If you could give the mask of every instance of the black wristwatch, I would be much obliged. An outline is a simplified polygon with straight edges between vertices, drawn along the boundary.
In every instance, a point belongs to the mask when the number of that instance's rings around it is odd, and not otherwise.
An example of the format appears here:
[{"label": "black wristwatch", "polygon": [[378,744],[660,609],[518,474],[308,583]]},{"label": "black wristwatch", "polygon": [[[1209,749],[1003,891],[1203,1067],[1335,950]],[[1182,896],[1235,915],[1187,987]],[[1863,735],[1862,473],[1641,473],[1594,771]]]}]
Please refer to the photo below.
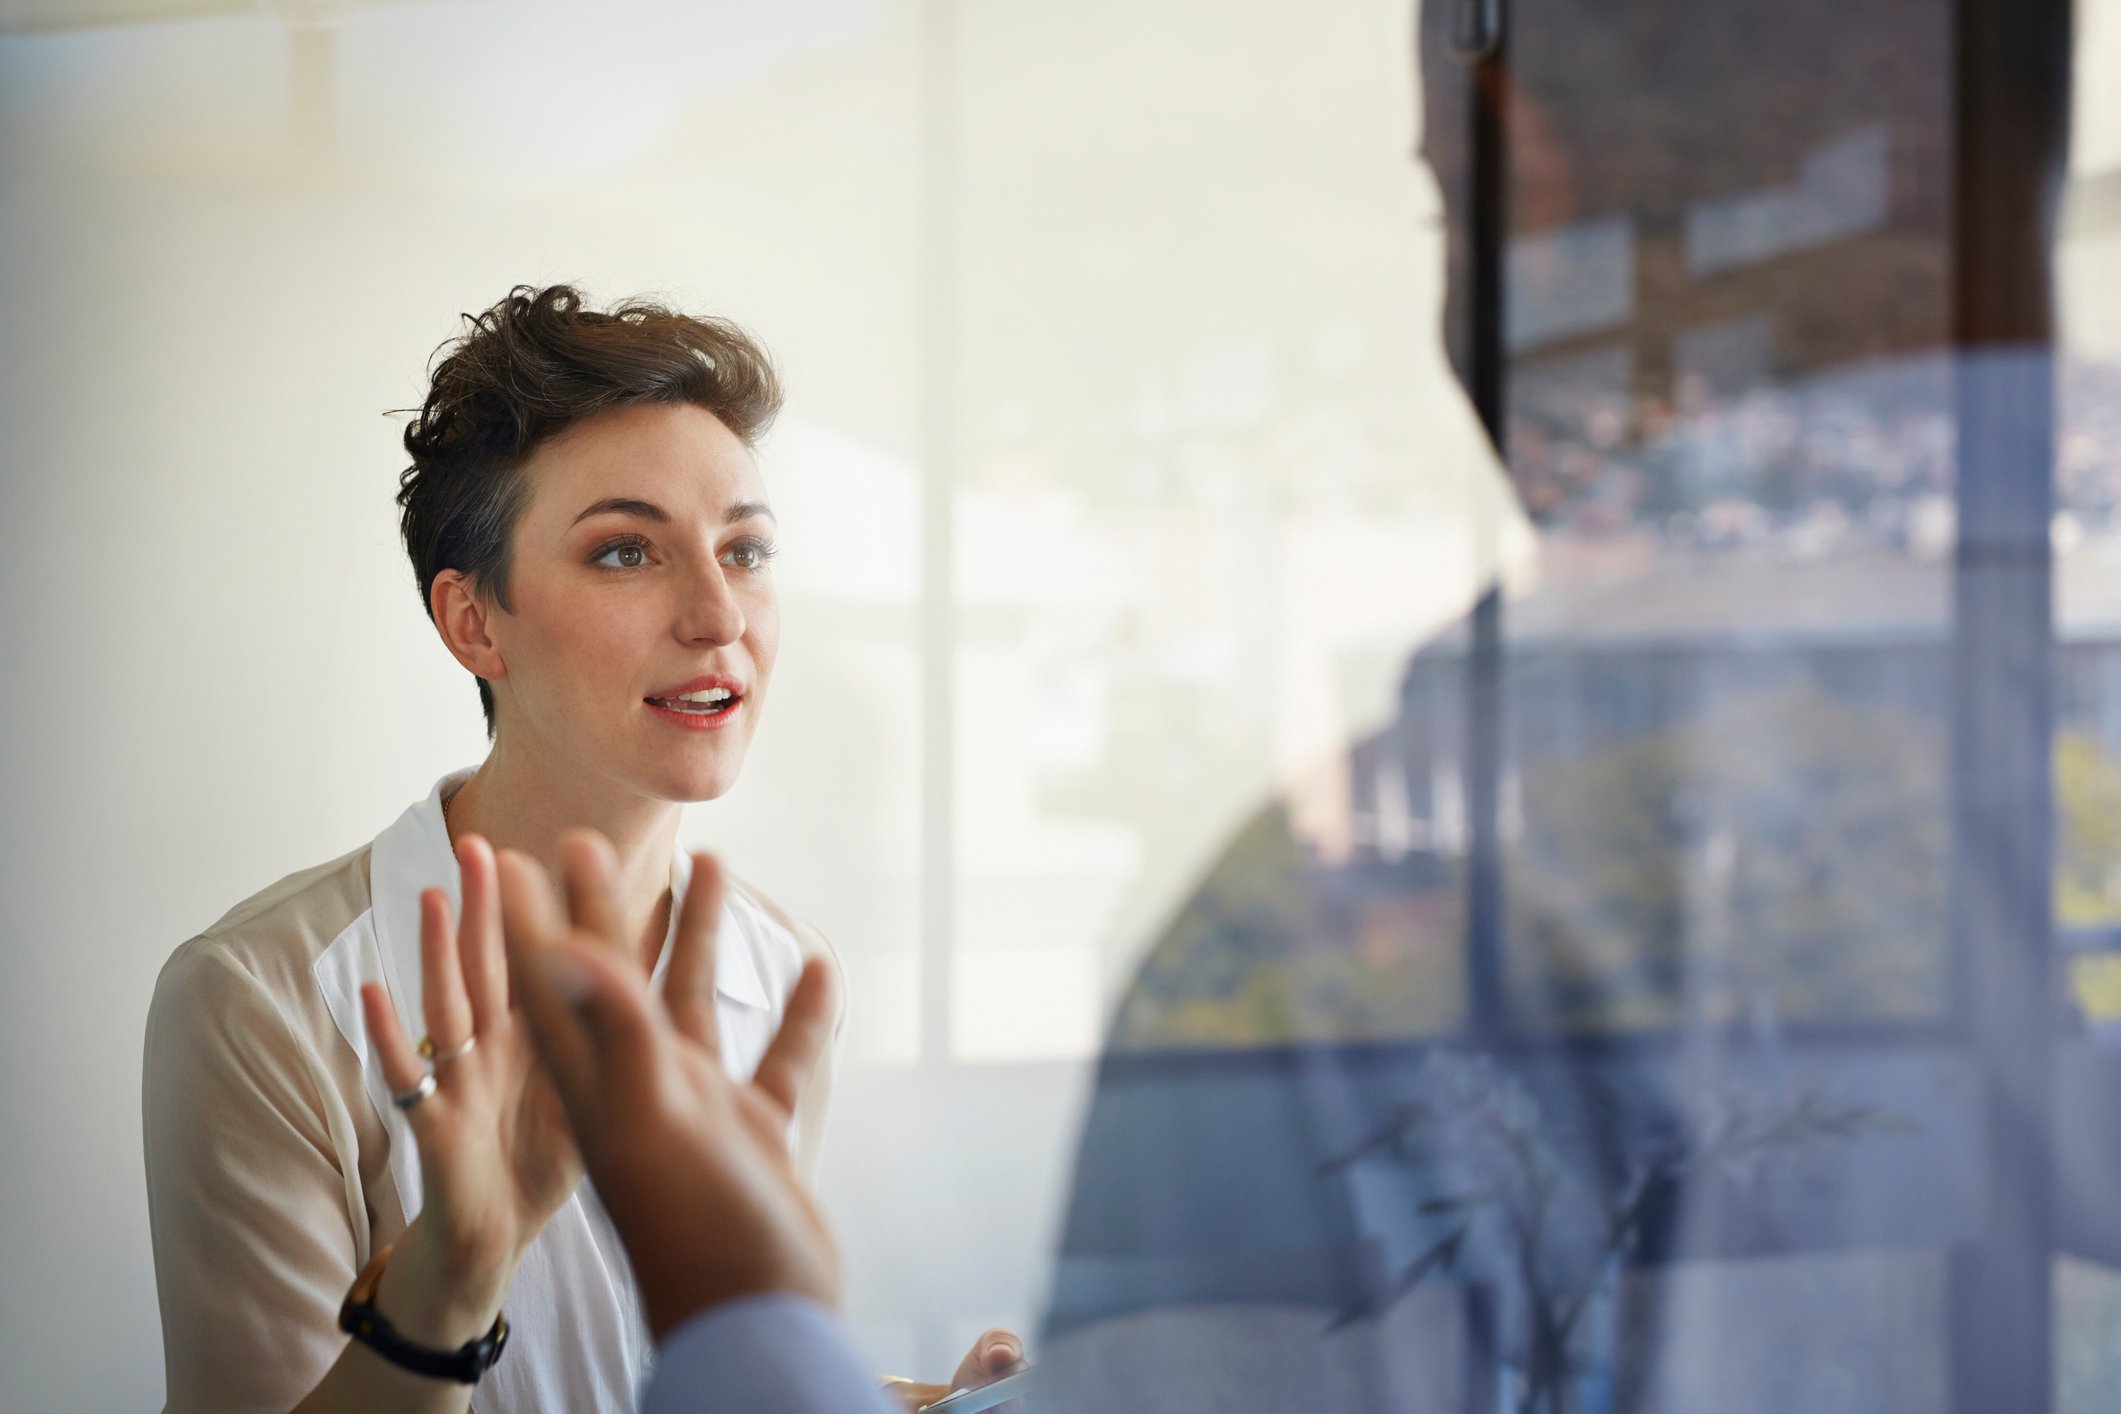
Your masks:
[{"label": "black wristwatch", "polygon": [[394,1365],[423,1376],[474,1385],[500,1357],[507,1344],[509,1329],[505,1315],[498,1315],[490,1331],[453,1351],[434,1350],[404,1338],[371,1303],[392,1248],[387,1245],[380,1249],[357,1277],[339,1312],[340,1329]]}]

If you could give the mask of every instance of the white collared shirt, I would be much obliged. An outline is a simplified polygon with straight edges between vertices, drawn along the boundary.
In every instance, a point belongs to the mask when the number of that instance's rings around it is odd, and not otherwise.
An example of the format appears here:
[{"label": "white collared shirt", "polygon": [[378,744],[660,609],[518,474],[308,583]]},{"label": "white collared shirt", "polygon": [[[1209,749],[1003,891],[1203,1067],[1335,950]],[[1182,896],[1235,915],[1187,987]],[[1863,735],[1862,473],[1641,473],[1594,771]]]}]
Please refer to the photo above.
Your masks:
[{"label": "white collared shirt", "polygon": [[[404,1116],[392,1105],[358,1000],[364,982],[382,982],[410,1032],[420,1030],[419,892],[441,886],[456,900],[459,882],[440,804],[471,772],[452,773],[363,850],[275,884],[176,952],[159,980],[148,1028],[144,1093],[150,1209],[164,1327],[170,1410],[285,1410],[311,1390],[344,1346],[335,1313],[356,1271],[416,1216],[421,1200],[418,1154]],[[629,1410],[652,1351],[624,1252],[586,1183],[532,1241],[505,1300],[511,1346],[475,1392],[480,1412]],[[717,941],[716,1000],[724,1062],[732,1075],[750,1075],[776,1028],[807,953],[825,950],[822,940],[740,886],[730,889]],[[793,1138],[799,1172],[814,1180],[831,1075],[829,1050],[799,1109]],[[673,859],[673,928],[690,869],[682,850]]]}]

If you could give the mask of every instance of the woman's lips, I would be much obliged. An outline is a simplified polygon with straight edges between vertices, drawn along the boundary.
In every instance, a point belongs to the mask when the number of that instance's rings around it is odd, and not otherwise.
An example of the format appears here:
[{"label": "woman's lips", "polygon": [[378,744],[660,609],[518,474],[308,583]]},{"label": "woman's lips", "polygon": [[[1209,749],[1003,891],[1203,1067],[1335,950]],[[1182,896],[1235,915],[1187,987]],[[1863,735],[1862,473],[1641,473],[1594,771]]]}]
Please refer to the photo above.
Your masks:
[{"label": "woman's lips", "polygon": [[682,729],[698,731],[716,730],[726,726],[737,717],[744,703],[742,694],[730,688],[714,687],[693,692],[683,697],[653,697],[644,699],[644,704],[654,716]]}]

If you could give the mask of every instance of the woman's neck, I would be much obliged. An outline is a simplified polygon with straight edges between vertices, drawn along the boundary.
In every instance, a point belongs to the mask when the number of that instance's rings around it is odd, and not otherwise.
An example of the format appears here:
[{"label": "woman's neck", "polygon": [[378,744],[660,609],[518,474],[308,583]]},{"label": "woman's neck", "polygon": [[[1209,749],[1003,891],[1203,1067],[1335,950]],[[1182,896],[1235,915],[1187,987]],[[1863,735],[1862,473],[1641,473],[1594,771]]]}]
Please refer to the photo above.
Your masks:
[{"label": "woman's neck", "polygon": [[484,764],[447,800],[446,821],[452,842],[466,834],[480,834],[497,850],[514,849],[535,858],[559,886],[558,841],[566,830],[586,827],[604,834],[616,852],[620,893],[629,934],[641,945],[647,964],[652,966],[667,931],[671,866],[681,811],[679,804],[615,790],[608,781],[586,781],[534,764],[496,744]]}]

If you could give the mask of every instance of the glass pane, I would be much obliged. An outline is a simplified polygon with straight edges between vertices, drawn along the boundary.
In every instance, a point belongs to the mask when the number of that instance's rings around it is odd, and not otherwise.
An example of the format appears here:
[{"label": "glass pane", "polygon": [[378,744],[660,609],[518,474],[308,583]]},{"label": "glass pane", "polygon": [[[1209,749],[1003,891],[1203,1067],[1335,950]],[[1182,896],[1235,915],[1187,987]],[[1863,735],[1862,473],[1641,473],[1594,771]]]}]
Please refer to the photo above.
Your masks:
[{"label": "glass pane", "polygon": [[1509,473],[1541,534],[1536,572],[1508,596],[1502,618],[1506,734],[1502,813],[1509,998],[1513,1023],[1578,1031],[1739,1024],[1757,1029],[1936,1017],[1947,1003],[1945,888],[1953,424],[1950,362],[1951,10],[1942,0],[1893,9],[1730,0],[1674,20],[1668,6],[1525,0],[1511,6],[1505,342]]},{"label": "glass pane", "polygon": [[2121,606],[2114,597],[2121,554],[2121,349],[2110,319],[2121,268],[2121,106],[2114,97],[2121,70],[2121,9],[2107,0],[2078,4],[2070,177],[2057,251],[2060,361],[2053,582],[2056,624],[2054,779],[2055,801],[2054,912],[2062,975],[2058,978],[2065,1076],[2058,1140],[2064,1156],[2058,1187],[2071,1214],[2069,1247],[2053,1264],[2055,1406],[2059,1414],[2110,1408],[2121,1395],[2121,1371],[2113,1357],[2121,1330],[2121,1249],[2100,1224],[2080,1222],[2086,1208],[2100,1213],[2121,1146],[2102,1121],[2112,1087],[2113,1046],[2121,1037],[2121,703]]},{"label": "glass pane", "polygon": [[[1126,1051],[1431,1035],[1463,1014],[1456,892],[1408,805],[1404,755],[1376,729],[1392,710],[1408,645],[1465,604],[1481,574],[1472,529],[1497,484],[1435,338],[1444,262],[1432,182],[1406,157],[1414,104],[1402,5],[984,4],[963,7],[962,129],[954,144],[953,298],[964,310],[954,492],[958,847],[952,1029],[960,1060],[1090,1056],[1117,997],[1112,1045]],[[1312,902],[1325,876],[1349,885],[1323,913]],[[1233,913],[1253,951],[1233,957]]]},{"label": "glass pane", "polygon": [[2058,648],[2055,752],[2057,803],[2056,918],[2068,954],[2072,997],[2083,1019],[2101,1030],[2121,1018],[2121,872],[2116,869],[2121,823],[2121,655],[2115,652],[2121,612],[2113,591],[2121,550],[2121,345],[2107,319],[2121,267],[2121,108],[2110,95],[2111,79],[2121,72],[2121,8],[2096,0],[2080,6],[2070,184],[2058,257],[2063,348],[2054,545]]},{"label": "glass pane", "polygon": [[[1980,192],[1957,191],[1963,105],[2027,76],[1981,68],[1953,43],[1964,6],[1727,0],[1711,5],[1515,0],[1503,53],[1473,77],[1453,46],[1485,6],[1425,5],[1419,55],[1422,144],[1442,201],[1446,297],[1433,316],[1462,393],[1484,399],[1496,372],[1509,510],[1462,525],[1490,603],[1405,643],[1393,716],[1337,754],[1339,815],[1288,782],[1209,865],[1125,997],[1084,1125],[1050,1318],[1056,1362],[1099,1394],[1151,1387],[1176,1407],[1271,1408],[1309,1386],[1334,1408],[1560,1411],[1933,1411],[1984,1404],[1972,1378],[2048,1359],[2047,993],[2027,980],[2049,955],[2043,831],[1988,805],[2045,798],[2047,626],[2025,611],[2045,574],[2045,516],[2024,533],[1971,494],[2047,486],[2045,350],[1955,348],[1969,305],[1955,218]],[[1458,1024],[1408,1026],[1394,1045],[1287,981],[1296,963],[1365,978],[1362,998],[1408,1017],[1445,995]],[[1293,1044],[1169,1043],[1199,998],[1311,1023],[1256,1028]],[[2088,1070],[2055,1092],[2067,1144],[2103,1154]],[[2039,1029],[2013,1031],[1961,983],[2005,974]],[[1997,404],[2016,409],[2021,440],[1961,447],[1962,431],[1997,432]],[[2002,1312],[2009,1363],[1975,1355]],[[2001,721],[2041,749],[1991,755]],[[2032,901],[1997,882],[2030,858]],[[1456,948],[1448,991],[1420,971]],[[2055,148],[2011,154],[2031,173]],[[1345,822],[1341,851],[1315,820]]]}]

